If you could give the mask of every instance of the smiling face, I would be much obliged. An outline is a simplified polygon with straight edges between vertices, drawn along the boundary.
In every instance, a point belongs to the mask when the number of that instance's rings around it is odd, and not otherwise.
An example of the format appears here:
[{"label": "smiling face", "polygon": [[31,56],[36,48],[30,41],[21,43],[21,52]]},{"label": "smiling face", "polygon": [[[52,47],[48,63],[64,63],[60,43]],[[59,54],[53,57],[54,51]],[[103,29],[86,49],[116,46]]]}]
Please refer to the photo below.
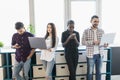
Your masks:
[{"label": "smiling face", "polygon": [[99,23],[99,18],[93,18],[91,21],[92,27],[97,28]]}]

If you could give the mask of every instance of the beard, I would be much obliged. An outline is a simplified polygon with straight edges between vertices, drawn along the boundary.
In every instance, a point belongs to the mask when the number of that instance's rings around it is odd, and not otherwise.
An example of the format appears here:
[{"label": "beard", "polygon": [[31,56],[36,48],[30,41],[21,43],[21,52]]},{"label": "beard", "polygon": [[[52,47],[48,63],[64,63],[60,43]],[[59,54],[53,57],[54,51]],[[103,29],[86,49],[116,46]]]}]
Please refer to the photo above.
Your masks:
[{"label": "beard", "polygon": [[93,24],[93,27],[96,28],[97,28],[98,24]]}]

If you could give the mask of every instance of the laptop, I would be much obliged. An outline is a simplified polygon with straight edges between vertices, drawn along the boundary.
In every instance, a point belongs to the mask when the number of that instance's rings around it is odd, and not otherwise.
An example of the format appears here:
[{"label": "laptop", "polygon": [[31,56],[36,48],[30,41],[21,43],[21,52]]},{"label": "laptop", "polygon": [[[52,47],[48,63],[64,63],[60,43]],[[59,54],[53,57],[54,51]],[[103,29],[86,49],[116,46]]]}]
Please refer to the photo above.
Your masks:
[{"label": "laptop", "polygon": [[47,49],[46,42],[45,43],[45,38],[37,37],[28,37],[28,38],[31,48],[36,48],[43,49]]},{"label": "laptop", "polygon": [[101,39],[100,45],[104,45],[104,43],[113,44],[114,42],[115,37],[116,33],[106,33],[105,35],[104,33]]}]

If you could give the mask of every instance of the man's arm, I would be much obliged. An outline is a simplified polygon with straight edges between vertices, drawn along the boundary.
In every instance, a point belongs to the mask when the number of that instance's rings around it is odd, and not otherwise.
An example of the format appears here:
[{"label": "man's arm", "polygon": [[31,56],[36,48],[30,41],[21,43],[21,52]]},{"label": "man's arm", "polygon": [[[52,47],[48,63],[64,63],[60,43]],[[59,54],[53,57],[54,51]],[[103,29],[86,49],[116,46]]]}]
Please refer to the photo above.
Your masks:
[{"label": "man's arm", "polygon": [[35,54],[35,49],[32,49],[28,57],[26,58],[29,59],[33,56],[34,52]]},{"label": "man's arm", "polygon": [[15,33],[12,37],[12,41],[11,44],[12,46],[11,47],[15,49],[21,48],[21,45],[20,47],[18,43],[16,43],[15,37],[16,37]]},{"label": "man's arm", "polygon": [[75,41],[77,45],[78,47],[79,45],[80,39],[79,38],[79,34],[78,32],[75,36]]}]

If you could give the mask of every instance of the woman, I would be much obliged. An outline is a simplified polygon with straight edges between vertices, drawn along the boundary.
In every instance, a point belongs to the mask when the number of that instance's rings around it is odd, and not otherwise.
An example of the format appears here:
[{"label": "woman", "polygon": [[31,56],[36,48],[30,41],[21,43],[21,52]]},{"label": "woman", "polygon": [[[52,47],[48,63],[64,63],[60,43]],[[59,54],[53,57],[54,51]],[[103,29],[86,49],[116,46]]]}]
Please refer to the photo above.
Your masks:
[{"label": "woman", "polygon": [[76,31],[74,31],[74,21],[73,20],[69,20],[67,24],[68,28],[67,30],[62,33],[62,40],[61,38],[62,44],[63,46],[65,50],[64,49],[65,53],[65,57],[68,67],[70,73],[69,80],[76,80],[76,70],[78,62],[78,49],[80,40],[79,39],[79,33]]},{"label": "woman", "polygon": [[47,49],[42,49],[41,51],[41,55],[40,59],[42,60],[43,65],[46,72],[46,80],[52,80],[52,71],[54,66],[55,60],[54,61],[55,56],[55,52],[58,44],[58,37],[56,35],[56,29],[54,23],[48,23],[47,27],[47,31],[45,36],[47,47]]}]

